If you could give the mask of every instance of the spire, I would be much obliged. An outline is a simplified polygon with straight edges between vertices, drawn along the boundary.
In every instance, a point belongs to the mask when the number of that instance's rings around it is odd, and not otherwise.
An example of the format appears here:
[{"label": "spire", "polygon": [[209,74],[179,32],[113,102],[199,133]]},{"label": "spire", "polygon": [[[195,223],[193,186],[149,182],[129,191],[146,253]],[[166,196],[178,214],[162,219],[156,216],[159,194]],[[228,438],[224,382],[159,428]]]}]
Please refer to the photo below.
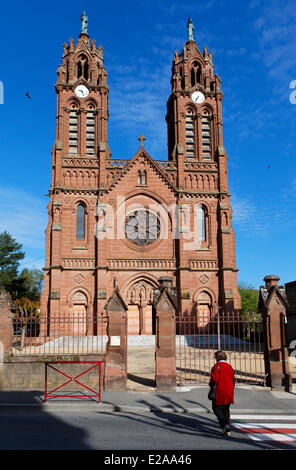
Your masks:
[{"label": "spire", "polygon": [[188,37],[188,41],[194,41],[193,33],[194,31],[194,26],[192,22],[191,18],[189,18],[187,24]]},{"label": "spire", "polygon": [[87,17],[85,12],[84,11],[81,15],[80,19],[81,19],[82,24],[81,33],[88,34],[88,17]]}]

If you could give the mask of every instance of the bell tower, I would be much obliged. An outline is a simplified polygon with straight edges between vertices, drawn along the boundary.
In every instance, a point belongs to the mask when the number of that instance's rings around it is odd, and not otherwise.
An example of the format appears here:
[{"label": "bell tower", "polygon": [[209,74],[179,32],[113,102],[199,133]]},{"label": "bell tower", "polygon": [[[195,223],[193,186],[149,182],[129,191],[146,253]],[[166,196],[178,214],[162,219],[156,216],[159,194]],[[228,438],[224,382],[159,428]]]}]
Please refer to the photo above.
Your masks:
[{"label": "bell tower", "polygon": [[[209,282],[209,289],[203,291],[208,295],[215,291],[215,302],[225,309],[226,305],[231,309],[240,307],[240,298],[237,288],[235,250],[235,240],[232,224],[232,212],[228,187],[227,155],[223,145],[222,120],[222,100],[221,81],[218,75],[214,73],[213,56],[206,46],[202,54],[194,39],[194,27],[190,17],[187,24],[188,39],[180,52],[176,50],[172,61],[171,94],[167,102],[168,159],[177,171],[177,182],[179,206],[190,205],[192,213],[197,205],[199,219],[194,226],[198,232],[199,246],[197,250],[185,251],[181,242],[179,242],[179,291],[191,284],[184,273],[184,267],[192,264],[194,259],[196,266],[212,265],[210,260],[215,260],[217,286],[214,281]],[[210,270],[199,277],[203,281],[209,276]],[[196,287],[202,291],[202,284],[197,278]]]},{"label": "bell tower", "polygon": [[52,150],[52,178],[49,194],[50,200],[48,206],[48,225],[46,231],[46,253],[44,289],[41,306],[43,312],[47,312],[48,316],[66,311],[75,314],[75,309],[84,312],[89,319],[96,311],[96,282],[97,249],[94,235],[95,219],[95,210],[100,187],[104,188],[106,159],[110,156],[107,127],[109,115],[108,110],[108,98],[107,73],[104,66],[102,46],[97,47],[95,39],[91,41],[88,32],[88,19],[84,11],[81,16],[82,27],[77,43],[71,37],[69,44],[65,43],[61,64],[57,70],[57,80],[55,86],[57,101],[56,126],[56,138]]},{"label": "bell tower", "polygon": [[211,55],[205,47],[202,55],[193,38],[193,25],[190,18],[187,25],[188,39],[180,54],[176,49],[173,60],[171,84],[172,92],[167,104],[168,144],[168,157],[170,161],[176,159],[178,144],[183,147],[183,158],[188,161],[200,161],[209,162],[214,161],[214,156],[218,147],[223,144],[222,138],[221,105],[222,97],[220,77],[214,74],[214,68]]},{"label": "bell tower", "polygon": [[55,87],[57,95],[57,140],[60,140],[63,148],[62,154],[80,158],[96,158],[98,154],[98,147],[101,142],[107,143],[108,101],[107,73],[104,67],[102,46],[97,47],[95,40],[90,41],[87,29],[87,18],[84,12],[81,16],[82,28],[76,45],[71,37],[69,44],[65,43],[62,62],[57,71],[57,81]]}]

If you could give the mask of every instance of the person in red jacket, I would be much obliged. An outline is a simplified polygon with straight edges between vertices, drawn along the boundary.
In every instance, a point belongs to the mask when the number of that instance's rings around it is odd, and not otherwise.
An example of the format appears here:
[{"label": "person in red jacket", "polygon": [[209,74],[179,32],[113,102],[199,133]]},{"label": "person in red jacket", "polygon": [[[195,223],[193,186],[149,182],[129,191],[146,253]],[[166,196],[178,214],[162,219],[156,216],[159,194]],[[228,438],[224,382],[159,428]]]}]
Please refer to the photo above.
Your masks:
[{"label": "person in red jacket", "polygon": [[235,385],[234,371],[231,365],[227,363],[227,354],[223,351],[216,351],[215,354],[216,363],[211,370],[211,378],[209,384],[210,387],[215,387],[215,397],[212,403],[212,409],[218,420],[222,434],[228,437],[230,436],[230,405],[234,403],[234,383]]}]

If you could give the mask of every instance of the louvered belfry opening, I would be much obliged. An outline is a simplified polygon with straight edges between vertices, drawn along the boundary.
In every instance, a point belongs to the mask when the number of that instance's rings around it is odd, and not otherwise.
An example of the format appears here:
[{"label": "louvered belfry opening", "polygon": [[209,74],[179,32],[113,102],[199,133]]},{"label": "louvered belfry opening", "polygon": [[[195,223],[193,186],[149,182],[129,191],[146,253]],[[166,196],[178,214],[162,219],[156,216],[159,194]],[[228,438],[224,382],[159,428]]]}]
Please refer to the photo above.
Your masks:
[{"label": "louvered belfry opening", "polygon": [[88,109],[87,113],[86,132],[86,151],[87,155],[94,155],[95,153],[95,113],[92,106]]},{"label": "louvered belfry opening", "polygon": [[189,109],[185,118],[186,126],[186,154],[187,158],[194,159],[195,147],[194,124],[193,114]]}]

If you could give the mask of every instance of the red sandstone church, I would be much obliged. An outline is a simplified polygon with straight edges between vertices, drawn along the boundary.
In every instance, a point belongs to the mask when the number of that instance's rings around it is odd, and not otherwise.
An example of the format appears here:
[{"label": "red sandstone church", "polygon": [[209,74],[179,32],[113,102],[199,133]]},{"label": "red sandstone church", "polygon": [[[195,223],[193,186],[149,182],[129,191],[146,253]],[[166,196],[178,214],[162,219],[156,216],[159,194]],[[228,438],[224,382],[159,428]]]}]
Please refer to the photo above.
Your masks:
[{"label": "red sandstone church", "polygon": [[193,37],[193,24],[188,20],[188,39],[181,52],[175,51],[172,64],[171,93],[167,102],[168,160],[155,160],[147,152],[144,145],[145,138],[141,134],[133,156],[117,159],[111,157],[112,142],[108,142],[108,97],[107,72],[104,66],[102,46],[97,47],[95,40],[90,41],[87,29],[87,17],[82,14],[82,31],[75,46],[73,38],[64,47],[62,63],[58,68],[56,86],[57,106],[56,138],[52,151],[52,180],[49,196],[44,288],[41,306],[42,314],[47,318],[58,315],[86,317],[90,323],[103,314],[107,301],[116,286],[127,307],[128,334],[152,334],[154,329],[153,298],[161,277],[171,277],[178,299],[178,315],[203,315],[208,319],[216,315],[218,306],[228,310],[240,308],[240,298],[237,288],[237,273],[235,253],[235,238],[232,226],[232,212],[228,187],[227,155],[223,145],[222,120],[222,95],[220,78],[214,71],[212,56],[206,47],[201,54]]}]

